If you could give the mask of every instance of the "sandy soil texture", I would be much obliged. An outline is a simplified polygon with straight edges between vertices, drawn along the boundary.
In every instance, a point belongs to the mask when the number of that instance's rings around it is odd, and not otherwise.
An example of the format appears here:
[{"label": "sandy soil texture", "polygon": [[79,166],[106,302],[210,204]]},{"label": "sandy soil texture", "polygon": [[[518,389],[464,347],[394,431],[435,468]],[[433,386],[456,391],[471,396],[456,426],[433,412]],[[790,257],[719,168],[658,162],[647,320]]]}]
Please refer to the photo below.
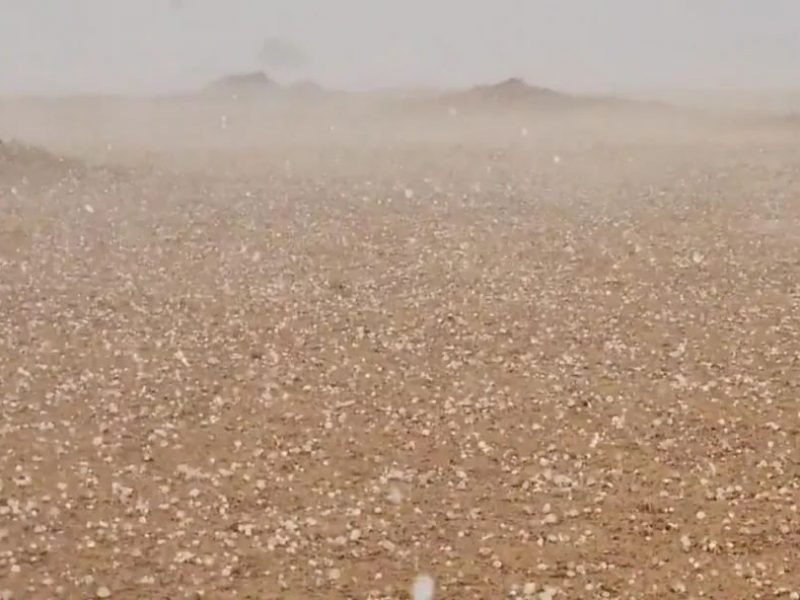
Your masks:
[{"label": "sandy soil texture", "polygon": [[[642,117],[487,115],[371,115],[319,111],[291,119],[286,111],[256,120],[257,107],[126,105],[103,111],[74,102],[60,112],[31,105],[0,122],[0,300],[0,599],[101,598],[406,599],[417,574],[434,577],[438,599],[800,598],[800,137],[783,126],[694,123]],[[37,146],[7,142],[11,134]]]}]

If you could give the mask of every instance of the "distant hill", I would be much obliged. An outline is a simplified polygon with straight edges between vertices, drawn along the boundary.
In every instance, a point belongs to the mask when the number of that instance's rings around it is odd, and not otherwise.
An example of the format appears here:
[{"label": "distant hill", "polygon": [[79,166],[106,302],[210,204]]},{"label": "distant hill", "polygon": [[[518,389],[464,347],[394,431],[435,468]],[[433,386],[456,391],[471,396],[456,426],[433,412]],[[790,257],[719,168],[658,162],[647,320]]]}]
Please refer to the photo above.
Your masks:
[{"label": "distant hill", "polygon": [[227,97],[232,99],[241,98],[253,98],[263,97],[276,98],[283,97],[298,100],[306,100],[317,99],[331,94],[331,92],[313,80],[303,80],[291,84],[283,85],[272,79],[262,72],[251,72],[253,73],[236,74],[223,77],[213,82],[201,92],[210,95]]},{"label": "distant hill", "polygon": [[461,92],[461,96],[465,99],[470,99],[478,101],[524,103],[562,103],[575,100],[572,96],[548,88],[529,85],[524,80],[517,78],[512,78],[496,84],[476,86],[465,92]]},{"label": "distant hill", "polygon": [[511,78],[497,83],[477,85],[469,89],[443,90],[423,90],[405,89],[364,92],[340,91],[328,89],[311,80],[303,80],[287,84],[278,83],[261,71],[234,74],[219,78],[201,91],[202,95],[231,99],[263,99],[315,104],[330,99],[358,101],[371,99],[380,102],[387,101],[393,108],[401,110],[405,108],[427,111],[455,110],[476,111],[501,109],[517,111],[536,110],[556,111],[586,109],[612,109],[641,110],[666,109],[666,105],[650,101],[626,99],[612,96],[599,96],[567,93],[541,86],[532,85],[519,78]]},{"label": "distant hill", "polygon": [[262,72],[250,72],[252,73],[236,74],[230,75],[219,79],[211,83],[205,90],[208,93],[224,95],[233,97],[258,95],[263,94],[270,94],[279,90],[281,86]]},{"label": "distant hill", "polygon": [[289,86],[288,90],[293,93],[308,96],[317,96],[325,94],[326,90],[318,83],[312,80],[303,80],[294,83]]},{"label": "distant hill", "polygon": [[565,109],[603,107],[629,105],[630,101],[611,97],[570,94],[539,86],[531,85],[519,78],[511,78],[495,84],[479,85],[469,89],[446,93],[438,99],[453,107],[477,108],[548,109]]}]

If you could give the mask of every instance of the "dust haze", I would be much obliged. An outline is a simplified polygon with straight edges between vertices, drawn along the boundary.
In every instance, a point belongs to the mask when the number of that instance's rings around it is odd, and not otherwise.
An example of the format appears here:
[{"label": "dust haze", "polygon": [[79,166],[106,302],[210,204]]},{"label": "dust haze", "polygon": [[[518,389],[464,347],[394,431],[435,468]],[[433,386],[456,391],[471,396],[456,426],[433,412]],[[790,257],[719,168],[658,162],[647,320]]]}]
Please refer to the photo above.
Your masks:
[{"label": "dust haze", "polygon": [[436,2],[54,1],[0,3],[0,598],[140,598],[395,599],[800,598],[798,488],[800,484],[800,206],[799,7],[791,2]]},{"label": "dust haze", "polygon": [[164,93],[199,86],[218,76],[261,68],[286,68],[286,76],[312,79],[331,87],[351,89],[426,86],[466,86],[514,77],[569,91],[613,93],[625,90],[797,90],[800,55],[800,5],[790,0],[769,0],[756,4],[742,0],[719,0],[662,2],[627,0],[588,3],[577,0],[503,0],[492,3],[465,3],[457,1],[383,3],[355,0],[327,3],[312,0],[232,0],[222,3],[211,0],[80,1],[76,2],[1,0],[0,93]]}]

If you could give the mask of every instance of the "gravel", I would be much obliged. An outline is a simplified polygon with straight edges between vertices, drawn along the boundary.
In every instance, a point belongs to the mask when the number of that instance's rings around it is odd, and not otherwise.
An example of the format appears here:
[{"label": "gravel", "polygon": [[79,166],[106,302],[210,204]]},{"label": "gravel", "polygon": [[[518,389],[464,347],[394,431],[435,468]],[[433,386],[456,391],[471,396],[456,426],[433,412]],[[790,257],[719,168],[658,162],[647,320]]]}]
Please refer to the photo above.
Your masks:
[{"label": "gravel", "polygon": [[219,154],[214,169],[172,169],[165,160],[100,168],[27,149],[0,163],[0,598],[410,598],[447,598],[797,598],[800,591],[800,442],[800,202],[800,151],[781,137],[732,132],[681,138],[542,141],[533,122],[524,136],[499,147],[473,140],[387,141],[377,147],[353,143],[252,155]]}]

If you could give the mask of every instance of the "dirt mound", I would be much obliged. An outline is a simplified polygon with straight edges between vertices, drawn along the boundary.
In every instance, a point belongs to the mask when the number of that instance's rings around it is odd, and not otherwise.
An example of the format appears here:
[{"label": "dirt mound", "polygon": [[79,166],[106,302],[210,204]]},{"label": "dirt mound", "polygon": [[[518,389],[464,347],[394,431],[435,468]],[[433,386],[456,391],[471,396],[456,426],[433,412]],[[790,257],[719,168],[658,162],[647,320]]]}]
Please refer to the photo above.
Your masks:
[{"label": "dirt mound", "polygon": [[236,74],[224,77],[214,82],[208,86],[207,91],[216,94],[229,95],[233,97],[246,96],[273,93],[281,87],[277,83],[262,72],[251,72],[253,73]]},{"label": "dirt mound", "polygon": [[39,147],[16,141],[10,141],[0,140],[0,170],[11,167],[19,168],[24,166],[35,167],[65,166],[69,167],[74,161],[61,157],[55,155]]},{"label": "dirt mound", "polygon": [[87,172],[86,166],[79,160],[65,157],[52,153],[40,147],[15,141],[0,141],[0,198],[4,189],[16,189],[21,192],[26,190],[41,189],[55,184],[68,178],[72,180],[80,177]]}]

